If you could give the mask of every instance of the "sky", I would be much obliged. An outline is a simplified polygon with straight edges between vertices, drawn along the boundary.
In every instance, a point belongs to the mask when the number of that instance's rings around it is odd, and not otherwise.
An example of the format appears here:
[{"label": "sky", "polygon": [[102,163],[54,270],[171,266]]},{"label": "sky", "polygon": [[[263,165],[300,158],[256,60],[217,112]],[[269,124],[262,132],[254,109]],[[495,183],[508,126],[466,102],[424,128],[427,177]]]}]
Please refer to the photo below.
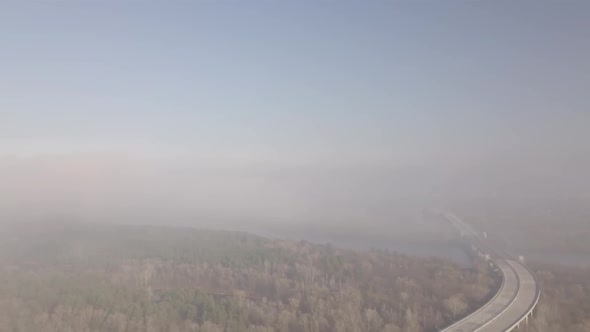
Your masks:
[{"label": "sky", "polygon": [[145,221],[152,223],[188,223],[198,220],[251,220],[282,223],[315,222],[390,222],[396,208],[420,199],[432,205],[446,204],[451,197],[518,200],[552,199],[578,202],[582,209],[590,199],[590,130],[590,3],[583,1],[375,1],[188,0],[176,1],[129,0],[5,0],[0,2],[0,207],[2,220],[69,218],[79,220]]}]

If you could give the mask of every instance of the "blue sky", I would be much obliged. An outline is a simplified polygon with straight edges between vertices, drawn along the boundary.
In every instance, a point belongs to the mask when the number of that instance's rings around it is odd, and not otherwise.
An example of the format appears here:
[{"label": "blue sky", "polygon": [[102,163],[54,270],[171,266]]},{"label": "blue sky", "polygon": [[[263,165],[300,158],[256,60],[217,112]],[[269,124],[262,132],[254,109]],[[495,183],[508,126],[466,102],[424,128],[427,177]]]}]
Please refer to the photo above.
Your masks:
[{"label": "blue sky", "polygon": [[401,169],[418,169],[424,173],[455,179],[467,169],[474,178],[487,173],[502,174],[509,163],[516,175],[534,173],[537,179],[567,173],[582,174],[588,162],[590,136],[585,129],[590,122],[590,6],[587,2],[491,1],[232,1],[48,0],[44,1],[3,1],[0,5],[0,155],[5,165],[22,162],[22,157],[59,157],[111,160],[131,155],[158,159],[160,164],[179,165],[210,164],[212,168],[256,166],[272,173],[291,167],[305,174],[337,169],[355,169],[345,176],[359,176],[377,169],[388,176]]}]

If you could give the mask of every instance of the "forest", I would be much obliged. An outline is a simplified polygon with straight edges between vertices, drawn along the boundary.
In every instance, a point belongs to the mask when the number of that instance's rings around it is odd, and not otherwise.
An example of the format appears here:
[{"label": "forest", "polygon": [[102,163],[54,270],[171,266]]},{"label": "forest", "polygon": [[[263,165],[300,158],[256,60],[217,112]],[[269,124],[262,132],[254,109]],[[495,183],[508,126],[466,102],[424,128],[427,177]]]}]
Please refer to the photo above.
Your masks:
[{"label": "forest", "polygon": [[534,262],[530,264],[534,270],[542,291],[538,305],[535,310],[530,326],[530,331],[537,332],[563,331],[576,332],[586,332],[590,331],[590,267],[582,267],[559,265],[548,263]]},{"label": "forest", "polygon": [[129,226],[94,224],[62,224],[49,227],[38,225],[22,225],[3,230],[0,235],[0,326],[3,331],[312,331],[374,331],[403,332],[436,331],[463,316],[486,301],[499,285],[485,266],[475,261],[469,268],[437,258],[417,258],[385,250],[354,251],[337,248],[329,244],[314,244],[304,241],[273,240],[241,232],[236,232],[148,226]]}]

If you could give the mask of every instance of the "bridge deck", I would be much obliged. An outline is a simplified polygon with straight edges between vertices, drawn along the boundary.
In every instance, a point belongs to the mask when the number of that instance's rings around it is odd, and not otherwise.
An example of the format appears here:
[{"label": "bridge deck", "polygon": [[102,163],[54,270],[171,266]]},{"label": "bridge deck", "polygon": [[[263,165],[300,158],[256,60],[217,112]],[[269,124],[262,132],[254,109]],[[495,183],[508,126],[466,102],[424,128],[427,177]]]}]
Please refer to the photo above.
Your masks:
[{"label": "bridge deck", "polygon": [[[444,330],[444,332],[472,332],[477,331],[487,323],[498,317],[503,313],[505,309],[509,307],[511,303],[517,295],[519,288],[519,279],[512,267],[503,260],[500,260],[495,263],[502,271],[504,275],[504,282],[496,297],[483,307],[464,319]],[[495,330],[495,332],[499,332],[504,330]]]},{"label": "bridge deck", "polygon": [[516,272],[518,276],[520,285],[517,296],[506,311],[494,320],[490,322],[482,328],[475,330],[478,332],[494,332],[507,331],[511,327],[525,315],[533,304],[536,298],[537,286],[534,278],[530,272],[523,265],[516,261],[508,260],[507,262]]},{"label": "bridge deck", "polygon": [[523,265],[516,261],[512,260],[502,260],[498,259],[495,263],[502,271],[504,275],[504,282],[496,297],[483,307],[467,317],[460,321],[443,330],[443,332],[502,332],[507,331],[526,314],[536,298],[536,294],[537,290],[535,280],[531,273]]},{"label": "bridge deck", "polygon": [[499,254],[487,245],[486,241],[481,238],[476,230],[452,213],[446,213],[445,218],[460,232],[462,237],[468,238],[472,244],[480,253],[490,254],[493,258],[493,263],[503,272],[504,280],[502,287],[493,299],[481,308],[460,321],[441,331],[443,332],[504,332],[511,331],[520,320],[527,315],[538,299],[538,289],[535,278],[524,265],[505,254]]}]

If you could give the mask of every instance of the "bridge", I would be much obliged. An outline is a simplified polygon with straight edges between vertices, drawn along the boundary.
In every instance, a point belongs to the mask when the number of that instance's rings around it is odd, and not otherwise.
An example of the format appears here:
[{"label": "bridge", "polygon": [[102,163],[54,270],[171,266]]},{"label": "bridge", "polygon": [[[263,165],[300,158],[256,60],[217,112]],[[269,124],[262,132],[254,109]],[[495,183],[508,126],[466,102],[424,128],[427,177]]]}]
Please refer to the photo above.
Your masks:
[{"label": "bridge", "polygon": [[480,257],[489,262],[490,266],[497,269],[502,279],[502,283],[497,292],[485,305],[469,315],[441,331],[442,332],[505,332],[514,331],[522,324],[527,324],[539,299],[540,289],[533,274],[524,264],[521,259],[517,260],[506,254],[501,254],[488,247],[485,240],[469,225],[452,213],[444,213],[445,218],[458,230],[462,237],[470,244],[473,251]]}]

